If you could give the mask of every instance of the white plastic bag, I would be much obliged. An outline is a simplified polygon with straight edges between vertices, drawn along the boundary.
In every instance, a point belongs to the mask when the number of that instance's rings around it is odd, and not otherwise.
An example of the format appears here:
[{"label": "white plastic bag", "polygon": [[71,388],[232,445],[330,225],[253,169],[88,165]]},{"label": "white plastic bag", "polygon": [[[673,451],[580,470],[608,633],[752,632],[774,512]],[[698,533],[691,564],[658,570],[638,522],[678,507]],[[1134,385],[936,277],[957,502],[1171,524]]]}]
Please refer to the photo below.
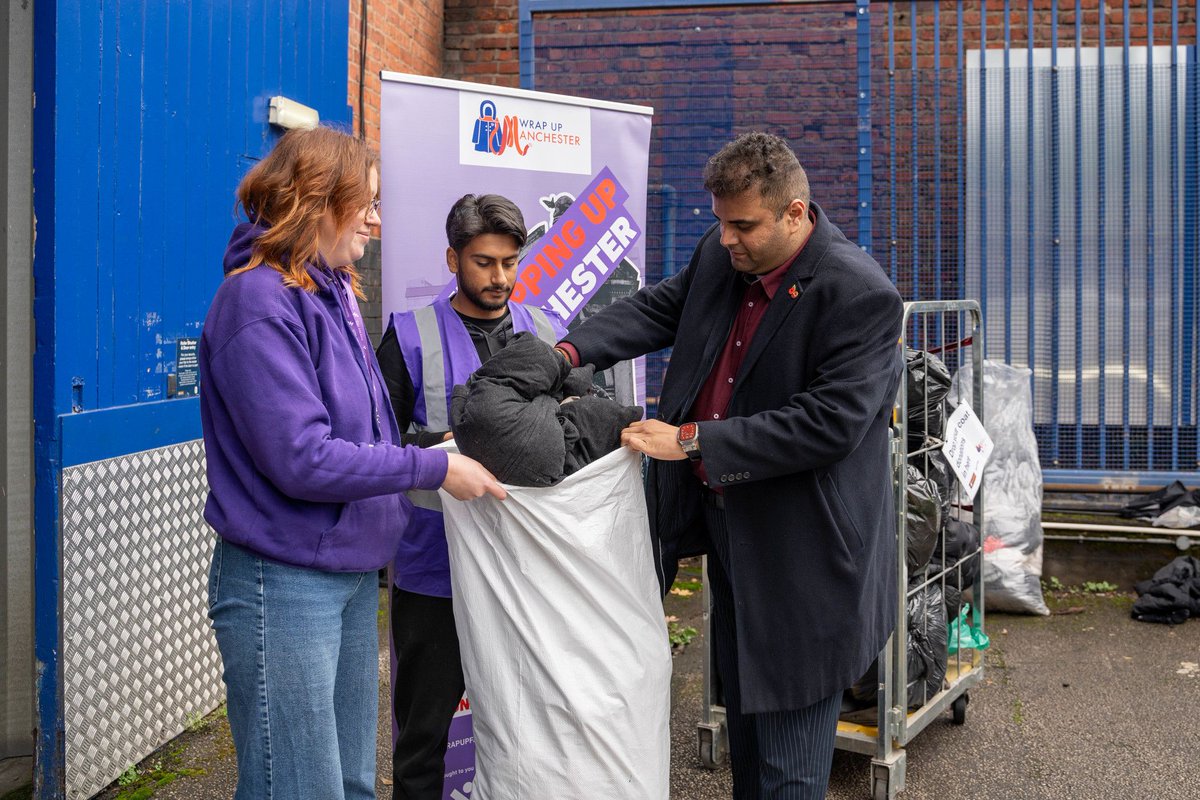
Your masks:
[{"label": "white plastic bag", "polygon": [[669,726],[671,657],[650,542],[639,455],[621,447],[550,488],[506,487],[509,497],[460,502],[441,491],[451,566],[455,614],[468,693],[474,718],[477,770],[470,800],[667,800],[669,791]]},{"label": "white plastic bag", "polygon": [[[1029,369],[1010,366],[1000,362],[985,360],[983,373],[984,426],[994,443],[994,449],[983,473],[985,497],[982,531],[984,555],[983,568],[986,610],[1049,615],[1041,588],[1043,534],[1040,517],[1043,489],[1039,452],[1033,425],[1033,411]],[[956,406],[960,398],[971,399],[972,364],[968,361],[954,374],[949,399]]]}]

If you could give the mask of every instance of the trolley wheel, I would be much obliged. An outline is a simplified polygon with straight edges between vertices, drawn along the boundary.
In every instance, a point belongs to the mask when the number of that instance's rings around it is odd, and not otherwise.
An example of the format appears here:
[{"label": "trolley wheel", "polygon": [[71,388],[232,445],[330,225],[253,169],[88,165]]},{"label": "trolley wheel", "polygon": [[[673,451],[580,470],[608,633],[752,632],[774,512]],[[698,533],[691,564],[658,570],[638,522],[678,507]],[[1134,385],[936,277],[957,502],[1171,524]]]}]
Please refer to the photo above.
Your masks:
[{"label": "trolley wheel", "polygon": [[875,776],[872,781],[872,800],[893,800],[889,793],[889,786],[886,777]]},{"label": "trolley wheel", "polygon": [[725,763],[728,754],[724,726],[718,723],[710,724],[701,723],[698,727],[698,755],[704,768],[717,769]]},{"label": "trolley wheel", "polygon": [[963,725],[966,720],[967,706],[969,702],[969,695],[964,693],[952,702],[952,719],[954,724],[959,725]]}]

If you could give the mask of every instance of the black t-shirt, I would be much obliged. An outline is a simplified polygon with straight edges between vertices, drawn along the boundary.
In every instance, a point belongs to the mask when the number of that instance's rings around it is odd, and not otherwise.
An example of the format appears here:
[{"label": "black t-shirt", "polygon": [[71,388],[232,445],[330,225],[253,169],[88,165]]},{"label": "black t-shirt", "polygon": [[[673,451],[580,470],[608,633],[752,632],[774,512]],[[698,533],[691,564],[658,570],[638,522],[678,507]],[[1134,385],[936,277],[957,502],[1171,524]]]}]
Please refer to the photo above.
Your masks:
[{"label": "black t-shirt", "polygon": [[[418,433],[409,433],[415,402],[415,386],[408,371],[394,328],[388,327],[377,349],[377,356],[401,434],[401,443],[426,447],[443,442],[446,431],[422,431]],[[503,316],[492,319],[480,319],[467,316],[455,310],[471,337],[481,362],[485,362],[502,349],[513,334],[513,325],[510,311],[506,311]]]}]

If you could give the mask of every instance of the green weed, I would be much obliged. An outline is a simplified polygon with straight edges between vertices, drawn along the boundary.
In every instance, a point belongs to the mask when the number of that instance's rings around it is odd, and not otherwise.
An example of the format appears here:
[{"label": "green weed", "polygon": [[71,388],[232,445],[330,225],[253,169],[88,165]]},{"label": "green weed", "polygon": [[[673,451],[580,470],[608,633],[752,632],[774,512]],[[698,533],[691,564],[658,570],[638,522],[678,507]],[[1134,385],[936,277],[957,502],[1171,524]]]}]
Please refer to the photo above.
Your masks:
[{"label": "green weed", "polygon": [[698,634],[697,628],[689,626],[681,626],[675,622],[670,622],[668,625],[668,636],[670,644],[673,648],[687,646]]}]

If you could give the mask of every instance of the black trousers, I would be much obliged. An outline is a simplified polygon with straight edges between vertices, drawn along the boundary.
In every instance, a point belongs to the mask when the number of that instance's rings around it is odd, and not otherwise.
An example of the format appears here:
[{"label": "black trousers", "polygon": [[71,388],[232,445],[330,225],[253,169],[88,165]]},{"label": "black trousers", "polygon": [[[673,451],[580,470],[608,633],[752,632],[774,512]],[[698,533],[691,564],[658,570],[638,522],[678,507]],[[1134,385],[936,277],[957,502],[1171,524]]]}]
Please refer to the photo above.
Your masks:
[{"label": "black trousers", "polygon": [[737,631],[732,586],[736,578],[736,564],[731,571],[729,537],[724,510],[713,497],[707,495],[704,510],[705,523],[715,556],[708,559],[708,576],[712,597],[712,643],[725,704],[735,800],[820,800],[825,797],[833,756],[842,691],[802,709],[752,714],[742,713],[737,648]]},{"label": "black trousers", "polygon": [[391,627],[398,664],[392,681],[393,711],[399,734],[393,754],[393,797],[397,800],[442,800],[448,731],[464,689],[464,681],[451,599],[406,592],[392,586]]}]

